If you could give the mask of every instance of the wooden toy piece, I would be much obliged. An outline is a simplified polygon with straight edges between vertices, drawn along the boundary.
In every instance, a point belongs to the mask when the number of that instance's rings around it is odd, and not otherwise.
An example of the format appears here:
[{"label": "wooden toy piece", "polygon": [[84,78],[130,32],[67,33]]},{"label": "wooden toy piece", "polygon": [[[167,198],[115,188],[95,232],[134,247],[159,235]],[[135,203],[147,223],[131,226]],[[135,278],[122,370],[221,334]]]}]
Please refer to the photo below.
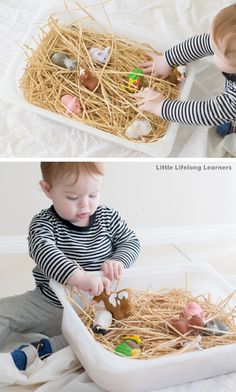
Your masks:
[{"label": "wooden toy piece", "polygon": [[128,89],[131,93],[135,93],[138,90],[143,86],[144,78],[144,73],[142,69],[140,68],[134,68],[128,75]]},{"label": "wooden toy piece", "polygon": [[181,76],[181,75],[177,68],[173,68],[173,70],[171,72],[165,79],[167,81],[174,84],[178,84],[179,82],[178,78],[182,77]]},{"label": "wooden toy piece", "polygon": [[116,292],[112,292],[109,296],[103,291],[99,296],[95,296],[94,299],[95,302],[99,302],[101,301],[103,302],[106,309],[107,310],[112,313],[114,319],[120,320],[124,318],[126,318],[133,314],[134,310],[134,306],[131,301],[131,290],[129,289],[124,289]]},{"label": "wooden toy piece", "polygon": [[54,64],[72,71],[75,70],[76,70],[78,63],[77,65],[77,60],[69,58],[66,54],[58,52],[57,52],[52,55],[51,59]]},{"label": "wooden toy piece", "polygon": [[74,113],[76,114],[81,113],[82,109],[79,99],[76,97],[68,94],[61,96],[61,102],[67,109],[67,113]]},{"label": "wooden toy piece", "polygon": [[97,77],[91,74],[91,73],[88,68],[81,68],[79,72],[79,80],[83,85],[85,87],[91,91],[94,91],[98,85],[99,82]]},{"label": "wooden toy piece", "polygon": [[114,350],[115,353],[122,356],[137,356],[140,352],[141,351],[140,348],[141,340],[138,335],[134,335],[130,336],[126,336],[124,337],[122,342],[117,345]]},{"label": "wooden toy piece", "polygon": [[125,134],[128,138],[137,139],[141,136],[146,136],[152,131],[152,127],[150,123],[147,119],[136,119],[131,123],[127,129],[126,128]]},{"label": "wooden toy piece", "polygon": [[103,64],[105,64],[109,56],[111,49],[111,47],[108,47],[103,50],[101,50],[98,48],[90,48],[89,51],[90,55],[93,60]]}]

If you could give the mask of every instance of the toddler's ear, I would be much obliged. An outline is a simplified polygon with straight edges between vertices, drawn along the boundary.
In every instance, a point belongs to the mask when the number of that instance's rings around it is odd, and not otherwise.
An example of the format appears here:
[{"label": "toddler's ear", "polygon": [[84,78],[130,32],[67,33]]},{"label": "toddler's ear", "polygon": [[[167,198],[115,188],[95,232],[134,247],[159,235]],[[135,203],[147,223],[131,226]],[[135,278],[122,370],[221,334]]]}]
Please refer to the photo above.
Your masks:
[{"label": "toddler's ear", "polygon": [[41,188],[47,197],[48,196],[50,199],[51,197],[51,188],[50,184],[46,181],[45,180],[41,180],[39,183],[39,184]]}]

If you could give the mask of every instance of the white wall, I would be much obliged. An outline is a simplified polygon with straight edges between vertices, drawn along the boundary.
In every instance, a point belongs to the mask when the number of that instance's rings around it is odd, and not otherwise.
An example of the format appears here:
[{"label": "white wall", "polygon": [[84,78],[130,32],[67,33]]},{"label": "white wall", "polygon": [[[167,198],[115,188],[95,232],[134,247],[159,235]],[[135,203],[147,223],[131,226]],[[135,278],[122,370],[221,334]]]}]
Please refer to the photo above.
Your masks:
[{"label": "white wall", "polygon": [[[204,163],[184,163],[184,164],[198,167],[202,170],[179,170],[181,163],[163,163],[162,162],[105,162],[105,172],[104,186],[102,194],[102,202],[119,210],[131,227],[141,229],[168,226],[229,224],[236,223],[236,208],[235,204],[236,196],[236,163],[223,161],[205,164],[205,166],[220,166],[221,170],[204,170]],[[38,185],[40,178],[39,162],[0,162],[1,201],[0,208],[0,236],[12,236],[25,235],[32,216],[43,208],[47,208],[51,203],[43,194]],[[233,170],[222,170],[230,165]]]}]

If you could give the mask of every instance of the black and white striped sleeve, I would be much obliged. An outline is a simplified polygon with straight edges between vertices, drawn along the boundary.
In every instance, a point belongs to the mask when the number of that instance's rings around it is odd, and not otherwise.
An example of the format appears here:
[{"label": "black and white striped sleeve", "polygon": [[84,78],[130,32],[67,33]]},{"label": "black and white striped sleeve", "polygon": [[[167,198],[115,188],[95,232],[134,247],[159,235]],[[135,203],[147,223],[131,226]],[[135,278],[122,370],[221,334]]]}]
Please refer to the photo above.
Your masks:
[{"label": "black and white striped sleeve", "polygon": [[189,39],[182,42],[168,50],[164,54],[166,59],[168,63],[171,67],[181,65],[185,65],[185,64],[198,59],[206,56],[213,55],[214,53],[211,47],[210,38],[210,34],[205,33],[203,34],[197,35]]},{"label": "black and white striped sleeve", "polygon": [[59,250],[55,243],[54,232],[52,223],[42,217],[35,216],[32,221],[30,225],[28,239],[29,249],[29,253],[39,268],[43,273],[46,277],[52,278],[63,284],[65,284],[74,271],[80,267],[75,263],[67,258],[64,253]]},{"label": "black and white striped sleeve", "polygon": [[129,268],[136,260],[140,250],[140,244],[138,239],[135,234],[128,226],[126,222],[122,219],[117,211],[114,212],[111,218],[110,227],[111,233],[113,240],[113,252],[112,259],[118,260],[123,264],[125,268]]},{"label": "black and white striped sleeve", "polygon": [[193,125],[204,125],[211,126],[216,125],[236,119],[236,91],[231,90],[230,92],[225,92],[220,95],[207,100],[186,101],[166,99],[163,103],[162,108],[162,112],[161,114],[163,118],[169,121],[186,124]]}]

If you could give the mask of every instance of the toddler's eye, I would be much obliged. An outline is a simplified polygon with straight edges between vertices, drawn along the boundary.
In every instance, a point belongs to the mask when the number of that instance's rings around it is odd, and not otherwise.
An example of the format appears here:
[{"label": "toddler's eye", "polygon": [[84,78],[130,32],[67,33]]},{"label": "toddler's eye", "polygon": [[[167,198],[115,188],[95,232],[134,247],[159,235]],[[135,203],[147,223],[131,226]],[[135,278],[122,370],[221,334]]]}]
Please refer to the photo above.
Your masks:
[{"label": "toddler's eye", "polygon": [[96,198],[97,194],[93,194],[88,196],[91,198]]},{"label": "toddler's eye", "polygon": [[73,197],[67,196],[67,199],[70,200],[77,200],[79,198],[77,197]]}]

